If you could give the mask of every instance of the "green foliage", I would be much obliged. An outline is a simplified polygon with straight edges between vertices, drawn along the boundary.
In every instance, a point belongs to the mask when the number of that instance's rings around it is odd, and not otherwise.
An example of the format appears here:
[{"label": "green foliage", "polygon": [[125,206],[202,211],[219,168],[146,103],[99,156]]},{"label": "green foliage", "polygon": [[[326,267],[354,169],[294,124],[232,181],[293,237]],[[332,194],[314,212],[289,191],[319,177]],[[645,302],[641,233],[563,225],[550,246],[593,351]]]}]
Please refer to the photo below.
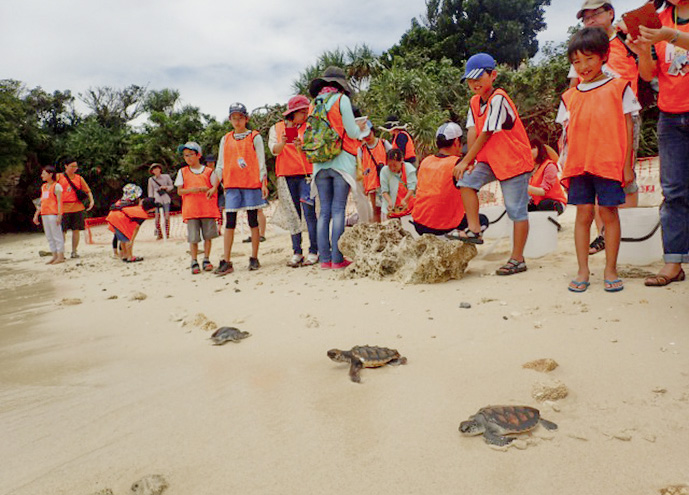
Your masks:
[{"label": "green foliage", "polygon": [[17,124],[22,123],[25,112],[25,106],[20,97],[21,85],[18,81],[10,80],[2,80],[0,83],[0,172],[23,162],[25,158],[25,154],[27,150],[27,144],[23,138],[22,133],[22,126]]}]

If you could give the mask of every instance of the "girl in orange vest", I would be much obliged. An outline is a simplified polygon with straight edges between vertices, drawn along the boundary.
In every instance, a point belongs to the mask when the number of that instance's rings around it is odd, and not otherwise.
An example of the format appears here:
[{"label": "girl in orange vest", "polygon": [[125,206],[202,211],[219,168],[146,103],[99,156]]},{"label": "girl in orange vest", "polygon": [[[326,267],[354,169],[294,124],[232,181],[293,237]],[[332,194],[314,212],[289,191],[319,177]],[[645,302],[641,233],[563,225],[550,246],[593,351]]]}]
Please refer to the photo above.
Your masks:
[{"label": "girl in orange vest", "polygon": [[387,164],[381,171],[381,193],[384,200],[382,209],[387,218],[398,218],[409,214],[413,208],[414,202],[414,194],[417,183],[416,170],[413,165],[403,161],[403,152],[395,147],[387,152]]},{"label": "girl in orange vest", "polygon": [[57,181],[57,174],[55,168],[51,166],[42,167],[41,178],[44,182],[41,188],[40,208],[37,209],[33,218],[34,225],[39,225],[39,215],[41,219],[46,237],[48,241],[52,257],[46,264],[57,264],[65,261],[64,254],[64,238],[61,226],[63,211],[63,203],[62,198],[63,190],[61,185]]},{"label": "girl in orange vest", "polygon": [[[686,276],[681,264],[689,262],[689,161],[689,56],[689,0],[655,0],[655,8],[662,8],[659,14],[662,26],[659,30],[640,27],[640,37],[632,43],[639,56],[639,66],[641,77],[649,82],[657,75],[659,86],[658,105],[660,112],[658,123],[658,135],[660,162],[660,179],[664,199],[660,214],[665,264],[658,274],[645,280],[646,286],[663,286],[685,280]],[[652,59],[651,50],[652,43],[658,58]]]},{"label": "girl in orange vest", "polygon": [[122,199],[118,201],[110,207],[110,211],[106,218],[109,230],[113,232],[121,247],[119,254],[123,262],[131,263],[143,261],[143,257],[137,257],[133,256],[133,243],[139,231],[141,225],[145,220],[149,218],[149,212],[155,209],[155,202],[154,198],[135,199],[141,195],[141,189],[134,184],[127,184],[124,188],[124,193]]},{"label": "girl in orange vest", "polygon": [[558,174],[558,166],[549,155],[544,143],[540,138],[532,137],[530,140],[532,148],[532,152],[536,165],[532,176],[529,182],[529,189],[530,200],[528,208],[529,211],[556,211],[560,216],[564,211],[567,198],[559,179]]},{"label": "girl in orange vest", "polygon": [[[310,189],[313,167],[300,148],[306,127],[306,120],[309,113],[310,103],[307,97],[300,94],[289,99],[287,109],[283,114],[284,120],[278,122],[270,128],[268,145],[270,150],[276,158],[275,164],[279,201],[279,205],[291,236],[293,255],[287,266],[291,267],[310,266],[318,262],[317,223],[314,201],[310,198]],[[305,220],[310,242],[308,256],[304,258],[302,247],[302,216]]]},{"label": "girl in orange vest", "polygon": [[204,257],[202,265],[204,271],[212,271],[213,267],[210,261],[210,256],[212,239],[218,237],[217,222],[219,215],[217,204],[217,185],[219,180],[211,168],[200,163],[202,150],[200,145],[195,142],[188,142],[179,148],[187,165],[179,170],[174,184],[177,188],[178,193],[182,198],[182,213],[183,221],[187,224],[188,240],[190,244],[191,266],[191,274],[199,274],[201,270],[197,259],[199,245],[202,236],[204,241]]},{"label": "girl in orange vest", "polygon": [[594,208],[597,202],[604,225],[606,260],[604,272],[604,290],[609,293],[623,290],[624,286],[617,273],[617,258],[621,236],[618,207],[625,202],[624,184],[633,181],[632,113],[639,110],[640,106],[628,82],[621,79],[614,79],[601,72],[609,51],[609,39],[601,28],[585,28],[573,36],[568,48],[568,56],[583,81],[575,88],[571,88],[563,94],[557,120],[565,129],[566,156],[562,176],[563,184],[568,187],[568,203],[576,205],[577,211],[574,236],[579,271],[568,287],[571,292],[585,292],[589,286],[589,252],[590,228],[594,218]]},{"label": "girl in orange vest", "polygon": [[[233,272],[231,254],[238,211],[246,211],[251,234],[252,253],[249,262],[249,271],[259,270],[258,252],[260,239],[258,215],[258,210],[266,207],[268,194],[264,144],[263,140],[257,131],[248,129],[249,114],[244,104],[236,102],[229,106],[229,119],[234,129],[220,140],[218,161],[216,167],[216,174],[221,178],[225,193],[226,229],[224,235],[224,249],[223,258],[214,273],[221,276]],[[216,185],[210,193],[214,195],[217,191]]]}]

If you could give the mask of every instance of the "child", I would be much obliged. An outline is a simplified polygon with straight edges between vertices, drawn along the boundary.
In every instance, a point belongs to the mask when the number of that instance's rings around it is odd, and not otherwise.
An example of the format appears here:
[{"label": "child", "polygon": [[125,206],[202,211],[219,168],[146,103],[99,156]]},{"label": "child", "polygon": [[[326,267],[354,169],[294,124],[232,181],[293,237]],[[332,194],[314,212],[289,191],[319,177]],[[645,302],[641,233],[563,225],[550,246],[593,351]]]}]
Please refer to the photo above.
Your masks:
[{"label": "child", "polygon": [[567,198],[559,179],[557,165],[549,155],[547,148],[541,139],[533,136],[530,140],[532,148],[532,155],[536,163],[534,171],[529,182],[528,190],[530,197],[528,211],[556,211],[560,216],[564,211]]},{"label": "child", "polygon": [[151,198],[140,199],[133,204],[134,198],[141,196],[141,188],[133,184],[127,184],[124,189],[124,193],[123,198],[110,207],[110,211],[106,218],[108,224],[108,228],[114,233],[117,239],[121,244],[121,255],[122,261],[129,263],[142,261],[143,257],[137,257],[133,256],[133,243],[143,222],[149,217],[148,212],[155,209],[155,200]]},{"label": "child", "polygon": [[514,230],[512,252],[509,261],[495,272],[499,275],[509,275],[527,271],[523,255],[529,229],[528,216],[528,189],[529,175],[534,167],[530,143],[514,103],[504,91],[492,87],[497,75],[494,59],[488,54],[480,53],[468,58],[464,77],[474,95],[471,100],[467,121],[469,150],[466,156],[455,166],[454,175],[460,188],[469,226],[462,241],[482,245],[480,229],[478,191],[482,186],[497,179],[500,183],[508,216],[514,223]]},{"label": "child", "polygon": [[217,206],[217,185],[219,180],[211,168],[201,164],[201,146],[195,142],[188,142],[179,148],[187,165],[179,170],[175,180],[174,185],[182,199],[182,219],[187,224],[188,240],[190,244],[191,264],[191,274],[199,274],[201,269],[197,260],[199,244],[202,235],[204,242],[204,256],[202,267],[204,271],[212,271],[213,267],[210,261],[210,256],[212,239],[218,237],[217,220],[219,214]]},{"label": "child", "polygon": [[[280,207],[291,235],[293,257],[286,265],[293,268],[313,265],[318,262],[317,229],[317,221],[314,202],[310,197],[310,188],[313,166],[299,148],[303,139],[310,103],[307,97],[300,95],[289,98],[287,110],[283,113],[284,119],[271,127],[269,133],[269,148],[276,158],[275,165]],[[310,243],[308,256],[304,259],[302,247],[302,217],[304,218],[309,236]]]},{"label": "child", "polygon": [[52,257],[46,264],[57,264],[65,262],[64,253],[64,238],[61,226],[63,213],[63,188],[57,181],[57,174],[55,168],[51,166],[46,166],[42,168],[41,177],[44,183],[41,188],[40,208],[36,210],[33,219],[34,224],[39,225],[39,215],[40,215],[46,237],[48,241]]},{"label": "child", "polygon": [[[222,276],[233,272],[231,254],[238,211],[246,210],[251,234],[252,253],[249,262],[249,271],[259,269],[258,251],[260,239],[259,231],[258,210],[267,206],[266,198],[268,198],[267,175],[263,140],[258,132],[247,128],[249,116],[245,106],[240,103],[232,103],[229,108],[229,119],[234,129],[223,137],[220,142],[216,174],[221,178],[225,193],[226,228],[224,236],[224,255],[215,273]],[[218,190],[216,185],[210,194],[214,194]]]},{"label": "child", "polygon": [[617,292],[623,290],[623,282],[618,278],[616,266],[621,234],[617,207],[625,203],[624,185],[634,180],[632,165],[632,112],[639,111],[640,107],[628,81],[607,77],[601,70],[607,59],[610,44],[606,32],[599,28],[585,28],[573,36],[568,48],[568,56],[582,81],[576,88],[571,88],[563,94],[556,121],[564,126],[567,154],[563,171],[563,182],[569,189],[568,203],[578,205],[575,226],[575,244],[579,269],[576,278],[571,281],[568,288],[573,292],[584,292],[588,288],[590,275],[588,263],[590,229],[594,216],[594,207],[597,202],[604,225],[606,260],[604,275],[604,291]]},{"label": "child", "polygon": [[416,153],[414,143],[412,138],[406,129],[408,124],[402,124],[396,115],[389,115],[387,118],[385,123],[382,127],[382,129],[391,133],[391,137],[390,141],[393,148],[400,149],[402,152],[404,157],[404,161],[412,164],[416,164]]},{"label": "child", "polygon": [[163,240],[163,233],[160,223],[160,211],[162,210],[164,219],[165,235],[169,240],[170,234],[170,212],[171,198],[169,193],[174,189],[173,182],[170,176],[162,173],[162,166],[158,163],[154,163],[149,166],[149,171],[153,176],[148,178],[147,196],[155,199],[156,204],[155,217],[155,234],[157,240]]},{"label": "child", "polygon": [[417,182],[416,170],[412,164],[403,161],[404,156],[402,151],[396,148],[387,151],[387,164],[380,172],[381,193],[384,200],[382,204],[382,214],[389,218],[400,217],[410,213],[414,202],[414,194]]},{"label": "child", "polygon": [[386,152],[393,148],[387,141],[377,138],[375,134],[372,123],[368,120],[367,125],[370,130],[370,134],[364,138],[361,146],[358,151],[357,158],[357,162],[360,167],[364,192],[369,197],[373,211],[373,221],[380,224],[381,218],[380,173],[386,161]]},{"label": "child", "polygon": [[[427,157],[420,164],[417,173],[416,196],[412,212],[413,222],[418,235],[429,234],[438,236],[448,234],[453,231],[466,229],[467,224],[462,197],[453,177],[453,171],[456,164],[462,159],[462,139],[463,131],[459,125],[453,122],[443,124],[437,129],[436,136],[437,153]],[[481,215],[480,223],[484,228],[488,223],[487,217]]]}]

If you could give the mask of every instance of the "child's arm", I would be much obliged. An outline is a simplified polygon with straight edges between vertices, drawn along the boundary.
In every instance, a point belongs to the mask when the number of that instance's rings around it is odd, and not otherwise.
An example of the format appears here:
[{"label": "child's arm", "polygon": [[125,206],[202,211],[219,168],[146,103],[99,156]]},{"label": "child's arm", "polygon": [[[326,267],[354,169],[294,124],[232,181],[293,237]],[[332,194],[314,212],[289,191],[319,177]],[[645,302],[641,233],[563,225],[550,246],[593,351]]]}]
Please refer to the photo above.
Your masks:
[{"label": "child's arm", "polygon": [[624,185],[630,184],[634,181],[633,158],[633,123],[631,113],[625,114],[627,144],[625,160],[623,172]]},{"label": "child's arm", "polygon": [[540,187],[537,187],[530,185],[528,187],[528,193],[533,196],[545,196],[546,193],[544,188]]},{"label": "child's arm", "polygon": [[[454,167],[453,172],[454,179],[459,179],[463,176],[465,172],[470,172],[474,167],[474,161],[477,155],[492,136],[493,132],[489,131],[482,131],[475,140],[473,144],[470,146],[466,156]],[[469,139],[471,140],[472,130],[475,136],[475,126],[469,129]]]}]

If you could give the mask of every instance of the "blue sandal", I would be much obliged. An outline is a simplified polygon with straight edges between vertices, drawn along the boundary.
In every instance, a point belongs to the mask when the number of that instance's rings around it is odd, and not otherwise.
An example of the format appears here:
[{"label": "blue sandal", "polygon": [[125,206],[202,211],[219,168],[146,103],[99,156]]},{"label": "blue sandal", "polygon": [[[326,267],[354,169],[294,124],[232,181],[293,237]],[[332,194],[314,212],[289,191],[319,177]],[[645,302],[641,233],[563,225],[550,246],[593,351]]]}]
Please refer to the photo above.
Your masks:
[{"label": "blue sandal", "polygon": [[618,292],[623,290],[624,286],[622,281],[620,278],[611,281],[609,280],[605,280],[604,283],[604,290],[611,293],[614,292]]},{"label": "blue sandal", "polygon": [[586,292],[591,282],[587,281],[579,282],[575,280],[572,280],[569,285],[568,288],[569,291],[577,293],[581,293]]}]

